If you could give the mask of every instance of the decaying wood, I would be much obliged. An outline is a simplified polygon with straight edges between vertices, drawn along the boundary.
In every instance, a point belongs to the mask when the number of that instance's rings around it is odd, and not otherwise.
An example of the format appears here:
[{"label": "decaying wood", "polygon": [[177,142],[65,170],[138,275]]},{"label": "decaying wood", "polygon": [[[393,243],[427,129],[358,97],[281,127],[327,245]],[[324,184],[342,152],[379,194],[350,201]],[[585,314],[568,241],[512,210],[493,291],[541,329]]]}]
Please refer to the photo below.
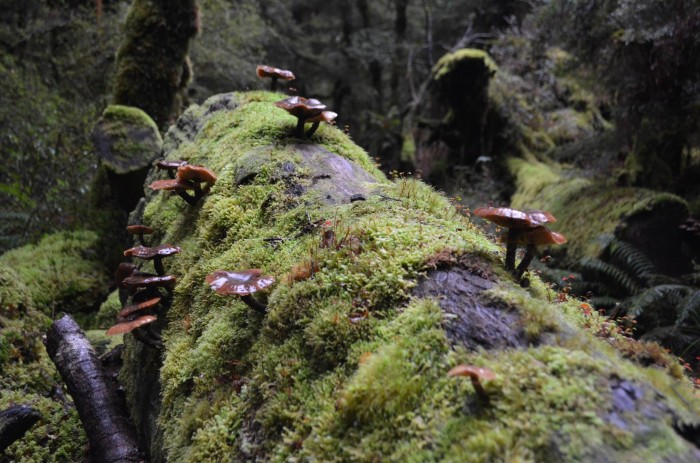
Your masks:
[{"label": "decaying wood", "polygon": [[41,414],[37,411],[30,407],[25,405],[15,405],[0,412],[0,452],[2,452],[14,442],[19,439],[41,418]]},{"label": "decaying wood", "polygon": [[92,461],[109,463],[116,462],[139,462],[144,460],[138,444],[135,432],[128,418],[126,410],[119,406],[119,400],[109,391],[108,380],[100,362],[82,330],[70,316],[66,315],[53,323],[47,333],[45,343],[48,354],[55,364],[73,399],[89,441]]}]

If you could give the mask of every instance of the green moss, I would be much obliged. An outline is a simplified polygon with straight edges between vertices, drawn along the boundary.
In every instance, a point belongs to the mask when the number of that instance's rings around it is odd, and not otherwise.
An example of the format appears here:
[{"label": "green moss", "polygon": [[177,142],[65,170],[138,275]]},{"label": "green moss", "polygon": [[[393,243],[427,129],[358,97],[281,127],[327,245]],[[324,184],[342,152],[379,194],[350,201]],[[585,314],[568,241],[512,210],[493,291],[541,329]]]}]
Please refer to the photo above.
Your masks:
[{"label": "green moss", "polygon": [[440,58],[433,68],[434,79],[437,80],[450,73],[458,63],[468,60],[478,61],[482,61],[485,68],[492,74],[496,73],[498,70],[498,66],[486,52],[482,50],[470,48],[464,48],[445,55]]},{"label": "green moss", "polygon": [[116,316],[122,307],[117,289],[111,293],[109,295],[105,301],[101,304],[98,312],[95,316],[94,324],[96,328],[107,329],[115,324]]},{"label": "green moss", "polygon": [[46,314],[56,313],[60,311],[73,312],[87,311],[97,308],[106,295],[107,279],[100,260],[100,252],[97,248],[98,236],[92,232],[84,231],[62,232],[45,236],[38,244],[24,246],[7,252],[0,256],[0,265],[12,268],[25,285],[33,302]]},{"label": "green moss", "polygon": [[[164,337],[166,347],[159,379],[162,386],[158,428],[164,438],[151,435],[153,457],[179,461],[261,460],[356,461],[493,461],[517,458],[546,461],[556,447],[567,460],[591,458],[596,449],[609,447],[636,455],[649,450],[647,445],[614,435],[603,421],[610,406],[609,380],[614,373],[641,383],[652,381],[653,374],[622,359],[612,345],[588,333],[577,308],[550,303],[546,288],[535,276],[527,291],[516,285],[501,267],[502,248],[492,243],[441,195],[419,181],[402,177],[390,183],[377,171],[369,157],[337,129],[322,126],[313,142],[366,168],[377,182],[369,183],[366,201],[335,204],[323,201],[293,137],[294,119],[271,105],[280,95],[259,92],[235,95],[236,111],[214,111],[201,120],[202,108],[187,111],[200,124],[197,132],[173,144],[166,157],[207,165],[220,179],[200,205],[191,208],[178,198],[154,193],[145,207],[143,221],[159,230],[156,240],[180,245],[184,251],[166,264],[178,279]],[[447,251],[480,256],[499,285],[487,295],[518,313],[534,346],[525,349],[470,352],[450,346],[443,329],[443,315],[437,301],[411,298],[411,290],[436,254]],[[205,283],[205,275],[217,269],[259,268],[278,279],[271,291],[256,297],[270,306],[264,318],[234,297],[218,297]],[[143,403],[143,378],[153,374],[153,361],[144,362],[140,346],[128,342],[123,377],[134,414],[144,413],[135,404]],[[450,367],[462,362],[492,368],[498,379],[484,384],[492,402],[485,407],[469,382],[445,377]],[[661,422],[656,444],[670,455],[682,448],[682,440]],[[664,403],[681,414],[679,402],[667,398],[670,383],[687,395],[689,385],[671,378],[662,390]],[[560,179],[550,168],[544,179],[532,182],[530,189],[544,191]]]}]

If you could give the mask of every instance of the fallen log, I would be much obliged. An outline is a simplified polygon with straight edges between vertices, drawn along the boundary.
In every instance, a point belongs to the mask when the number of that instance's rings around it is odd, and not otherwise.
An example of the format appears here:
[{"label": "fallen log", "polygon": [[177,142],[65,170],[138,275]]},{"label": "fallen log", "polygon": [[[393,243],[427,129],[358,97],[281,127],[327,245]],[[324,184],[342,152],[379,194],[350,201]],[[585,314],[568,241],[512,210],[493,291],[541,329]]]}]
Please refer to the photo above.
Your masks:
[{"label": "fallen log", "polygon": [[135,432],[123,407],[118,406],[118,398],[111,393],[104,370],[92,347],[78,325],[68,314],[54,322],[48,331],[44,342],[48,353],[58,370],[72,396],[90,444],[90,455],[92,460],[106,463],[127,462],[139,462],[144,460],[138,444]]}]

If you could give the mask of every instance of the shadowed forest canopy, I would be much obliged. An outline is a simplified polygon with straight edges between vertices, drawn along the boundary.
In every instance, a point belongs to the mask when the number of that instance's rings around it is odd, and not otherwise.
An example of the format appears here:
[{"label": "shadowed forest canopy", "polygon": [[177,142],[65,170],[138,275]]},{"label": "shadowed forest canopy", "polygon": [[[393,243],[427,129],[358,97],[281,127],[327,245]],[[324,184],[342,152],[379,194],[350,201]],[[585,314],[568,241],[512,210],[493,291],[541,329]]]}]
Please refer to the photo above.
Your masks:
[{"label": "shadowed forest canopy", "polygon": [[[120,380],[127,394],[110,404],[129,411],[140,443],[127,453],[155,461],[221,461],[226,458],[284,461],[426,461],[443,460],[602,461],[608,454],[631,461],[698,461],[700,442],[698,407],[700,341],[700,4],[689,0],[0,0],[0,437],[25,433],[0,461],[80,461],[91,435],[65,439],[81,420],[39,338],[66,311],[87,334],[80,351]],[[502,268],[509,234],[470,213],[488,205],[547,211],[557,218],[546,225],[567,238],[536,248],[523,237],[518,244],[534,259],[521,280]],[[222,271],[246,273],[247,267],[268,272],[275,282],[252,302],[215,296],[204,283],[206,276]],[[103,333],[114,324],[136,322],[120,311],[158,297],[147,326],[113,340]],[[306,127],[273,104],[292,95],[320,100]],[[454,381],[445,372],[463,361],[490,369],[485,380]],[[276,93],[255,72],[261,64],[294,71],[295,80],[279,80]],[[124,289],[123,279],[157,277],[173,279],[156,290]],[[152,263],[123,257],[125,248],[135,256],[175,247],[183,253]],[[217,180],[192,180],[182,162],[211,168]],[[155,229],[137,241],[124,227],[139,222]],[[29,417],[20,432],[2,431],[15,415]],[[323,105],[338,116],[330,123],[312,123]],[[153,166],[161,158],[173,163],[170,173]],[[546,371],[525,377],[534,365],[544,365]]]}]

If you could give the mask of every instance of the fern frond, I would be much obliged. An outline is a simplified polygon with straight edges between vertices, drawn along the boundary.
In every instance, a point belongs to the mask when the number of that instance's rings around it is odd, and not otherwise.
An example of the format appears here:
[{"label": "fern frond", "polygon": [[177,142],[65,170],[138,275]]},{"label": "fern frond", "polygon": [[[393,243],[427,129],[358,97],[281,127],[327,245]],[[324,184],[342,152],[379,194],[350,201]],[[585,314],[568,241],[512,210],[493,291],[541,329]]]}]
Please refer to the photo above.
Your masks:
[{"label": "fern frond", "polygon": [[684,285],[659,285],[647,289],[637,296],[628,299],[620,305],[620,312],[639,320],[642,319],[641,322],[650,328],[661,326],[673,325],[675,321],[677,308],[692,289]]},{"label": "fern frond", "polygon": [[678,326],[685,322],[696,325],[700,328],[700,290],[696,290],[685,297],[678,306],[676,324]]},{"label": "fern frond", "polygon": [[598,309],[604,309],[608,311],[616,307],[620,301],[616,298],[608,296],[595,296],[588,299],[589,303]]},{"label": "fern frond", "polygon": [[647,279],[650,274],[655,273],[656,269],[650,258],[644,252],[627,242],[615,238],[609,243],[610,258],[610,262],[634,277],[639,282],[643,284],[647,282]]},{"label": "fern frond", "polygon": [[630,296],[640,293],[640,288],[633,278],[623,270],[612,264],[604,262],[598,259],[589,259],[587,258],[580,261],[581,273],[586,280],[601,282],[612,289],[612,295],[623,296]]}]

